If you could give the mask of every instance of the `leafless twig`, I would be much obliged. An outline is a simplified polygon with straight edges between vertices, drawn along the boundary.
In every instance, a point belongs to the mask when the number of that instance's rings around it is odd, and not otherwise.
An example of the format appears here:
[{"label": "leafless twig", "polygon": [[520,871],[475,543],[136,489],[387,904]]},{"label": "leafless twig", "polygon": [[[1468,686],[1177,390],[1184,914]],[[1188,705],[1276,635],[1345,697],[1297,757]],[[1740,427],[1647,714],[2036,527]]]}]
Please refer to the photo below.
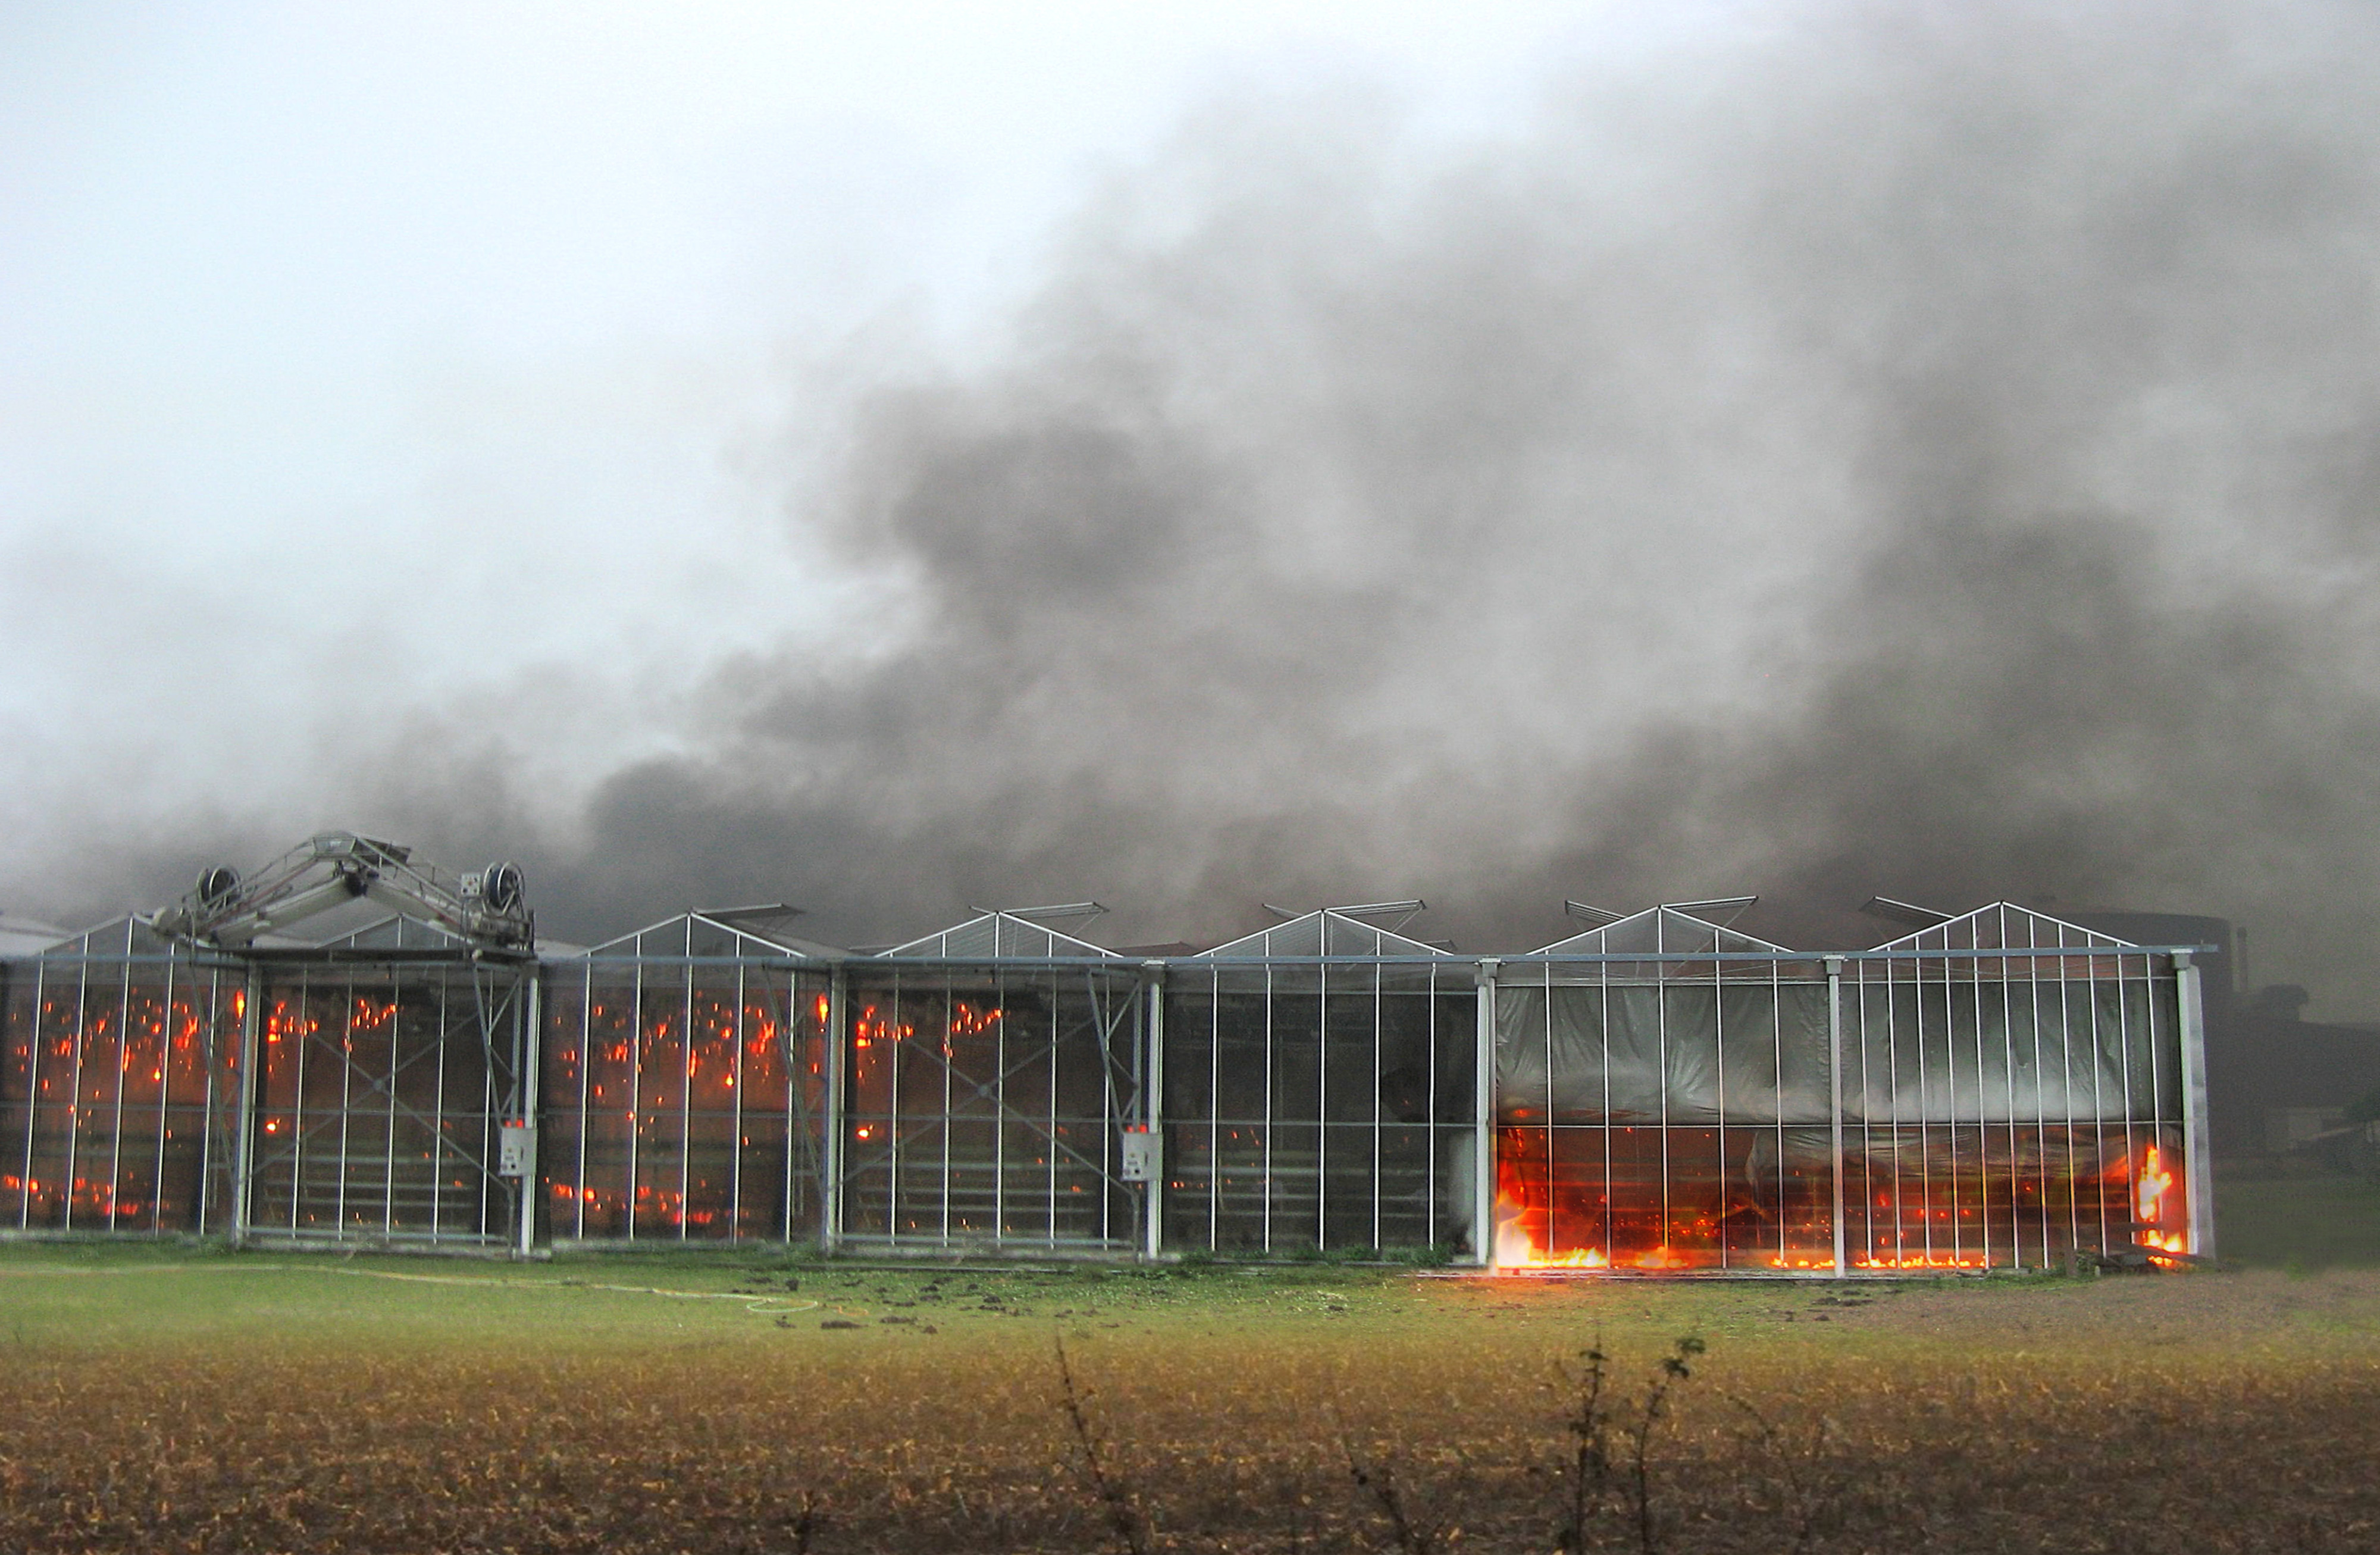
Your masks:
[{"label": "leafless twig", "polygon": [[1632,1432],[1632,1489],[1640,1548],[1645,1555],[1655,1555],[1658,1546],[1650,1489],[1648,1460],[1650,1441],[1667,1409],[1670,1396],[1676,1385],[1692,1376],[1690,1361],[1705,1353],[1707,1345],[1698,1337],[1689,1335],[1678,1340],[1671,1354],[1662,1358],[1658,1374],[1647,1390],[1641,1415]]},{"label": "leafless twig", "polygon": [[1609,1493],[1611,1467],[1609,1449],[1610,1414],[1603,1396],[1609,1378],[1609,1358],[1598,1336],[1595,1344],[1581,1355],[1586,1367],[1578,1380],[1578,1406],[1565,1424],[1575,1441],[1565,1516],[1557,1535],[1557,1549],[1574,1553],[1585,1549],[1586,1521]]},{"label": "leafless twig", "polygon": [[1150,1555],[1148,1525],[1133,1497],[1111,1476],[1101,1459],[1099,1444],[1082,1405],[1082,1396],[1073,1376],[1062,1336],[1054,1342],[1062,1391],[1062,1406],[1082,1452],[1088,1484],[1106,1514],[1111,1530],[1130,1555]]}]

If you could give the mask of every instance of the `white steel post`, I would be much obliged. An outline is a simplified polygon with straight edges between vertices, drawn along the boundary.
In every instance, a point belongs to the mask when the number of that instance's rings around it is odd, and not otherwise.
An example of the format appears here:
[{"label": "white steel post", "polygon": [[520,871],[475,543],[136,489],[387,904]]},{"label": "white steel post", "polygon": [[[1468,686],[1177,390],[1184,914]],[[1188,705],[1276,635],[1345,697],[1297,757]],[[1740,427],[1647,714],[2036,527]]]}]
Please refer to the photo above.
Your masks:
[{"label": "white steel post", "polygon": [[1828,985],[1830,1098],[1831,1196],[1833,1262],[1835,1274],[1840,1278],[1848,1273],[1846,1212],[1842,1051],[1841,989],[1845,958],[1828,955],[1824,961]]},{"label": "white steel post", "polygon": [[2204,1025],[2200,970],[2189,950],[2174,952],[2181,1065],[2189,1245],[2192,1255],[2211,1258],[2216,1255],[2211,1160],[2208,1138],[2208,1088],[2204,1046]]},{"label": "white steel post", "polygon": [[541,978],[538,964],[531,962],[517,1017],[522,1023],[517,1043],[520,1109],[517,1120],[529,1129],[527,1170],[518,1180],[518,1219],[516,1252],[517,1257],[528,1259],[534,1251],[537,1206],[543,1192],[540,1102],[542,1040],[541,1006]]},{"label": "white steel post", "polygon": [[1161,1256],[1164,1235],[1164,1197],[1166,1171],[1163,1111],[1164,1061],[1165,1047],[1163,961],[1152,960],[1147,963],[1146,1060],[1142,1090],[1141,1124],[1148,1133],[1148,1178],[1144,1186],[1144,1258],[1152,1262]]},{"label": "white steel post", "polygon": [[245,1245],[249,1230],[254,1149],[255,1112],[259,1087],[257,1070],[264,983],[261,966],[251,962],[248,969],[243,999],[237,1095],[233,1123],[234,1162],[230,1233],[233,1246]]},{"label": "white steel post", "polygon": [[847,974],[840,962],[831,969],[824,1049],[824,1106],[820,1193],[820,1245],[830,1255],[838,1249],[842,1239],[847,988]]},{"label": "white steel post", "polygon": [[1497,981],[1500,961],[1485,957],[1478,963],[1476,1002],[1473,1170],[1473,1233],[1475,1264],[1492,1272],[1496,1267],[1496,1165],[1494,1124],[1497,1084]]}]

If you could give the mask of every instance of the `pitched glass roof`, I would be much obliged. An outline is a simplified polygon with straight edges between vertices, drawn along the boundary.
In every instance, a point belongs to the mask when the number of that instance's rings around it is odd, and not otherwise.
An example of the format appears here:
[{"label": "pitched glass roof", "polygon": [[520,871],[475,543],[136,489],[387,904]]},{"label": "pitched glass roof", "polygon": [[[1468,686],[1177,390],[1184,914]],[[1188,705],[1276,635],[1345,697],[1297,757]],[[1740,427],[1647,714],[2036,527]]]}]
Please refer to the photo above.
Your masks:
[{"label": "pitched glass roof", "polygon": [[2007,902],[1998,902],[1912,932],[1874,948],[1884,950],[2047,949],[2132,949],[2132,942]]},{"label": "pitched glass roof", "polygon": [[791,933],[785,926],[801,913],[799,909],[778,905],[692,910],[601,943],[581,954],[598,956],[635,955],[781,960],[788,958],[830,959],[842,954],[835,949]]},{"label": "pitched glass roof", "polygon": [[965,960],[984,960],[1011,957],[1056,959],[1092,958],[1123,959],[1114,952],[1062,933],[1009,911],[990,911],[929,935],[876,953],[883,958],[917,957]]},{"label": "pitched glass roof", "polygon": [[1392,932],[1333,908],[1322,908],[1198,954],[1191,959],[1333,956],[1449,956],[1451,952]]},{"label": "pitched glass roof", "polygon": [[1543,946],[1536,954],[1706,954],[1727,952],[1779,953],[1789,949],[1785,947],[1708,921],[1670,905],[1652,907]]}]

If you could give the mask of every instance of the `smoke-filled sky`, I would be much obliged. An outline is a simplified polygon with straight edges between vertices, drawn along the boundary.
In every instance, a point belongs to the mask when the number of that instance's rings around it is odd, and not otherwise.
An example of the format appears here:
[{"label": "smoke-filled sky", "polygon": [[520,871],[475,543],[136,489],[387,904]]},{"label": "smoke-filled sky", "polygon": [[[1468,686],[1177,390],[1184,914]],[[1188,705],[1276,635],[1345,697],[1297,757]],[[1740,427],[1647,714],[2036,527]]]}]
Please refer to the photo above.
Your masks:
[{"label": "smoke-filled sky", "polygon": [[1116,940],[1220,937],[1284,905],[1426,895],[1425,931],[1514,948],[1556,936],[1564,895],[1609,905],[1760,891],[1787,939],[1878,892],[1956,908],[1985,899],[2226,914],[2255,926],[2258,977],[2308,980],[2332,1019],[2380,1009],[2380,15],[2361,5],[1935,5],[774,8],[15,8],[0,39],[0,906],[66,918],[170,899],[201,860],[251,863],[329,825],[398,836],[456,866],[516,856],[549,929],[588,938],[700,902],[798,901],[828,939],[885,940],[984,906],[1098,896]]}]

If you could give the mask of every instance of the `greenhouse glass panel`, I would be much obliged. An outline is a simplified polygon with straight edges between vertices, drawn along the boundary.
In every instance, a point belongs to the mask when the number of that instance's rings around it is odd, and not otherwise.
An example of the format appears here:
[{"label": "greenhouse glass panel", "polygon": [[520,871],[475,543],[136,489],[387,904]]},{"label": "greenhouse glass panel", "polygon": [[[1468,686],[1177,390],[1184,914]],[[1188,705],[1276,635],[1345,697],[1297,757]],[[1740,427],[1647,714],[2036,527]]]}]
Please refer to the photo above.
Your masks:
[{"label": "greenhouse glass panel", "polygon": [[2102,1257],[2144,1246],[2173,1254],[2192,1250],[2191,1150],[2179,981],[2172,959],[2005,904],[1894,942],[1895,958],[1853,963],[1847,997],[1846,1091],[1852,1261],[1863,1269],[2052,1267],[2076,1252]]},{"label": "greenhouse glass panel", "polygon": [[[1122,1135],[1138,1123],[1148,1056],[1140,972],[1100,948],[1000,914],[986,917],[846,968],[840,1241],[912,1250],[961,1245],[1123,1251],[1137,1245],[1143,1193],[1122,1179]],[[999,947],[1026,965],[983,965],[964,958]]]},{"label": "greenhouse glass panel", "polygon": [[134,920],[121,918],[7,967],[6,999],[0,1002],[0,1228],[78,1232],[200,1233],[223,1227],[230,1178],[227,1136],[217,1125],[217,1099],[234,1080],[239,975],[179,954]]},{"label": "greenhouse glass panel", "polygon": [[519,1188],[495,1172],[500,1125],[517,1113],[528,972],[523,966],[457,965],[443,958],[391,963],[277,959],[260,967],[255,1111],[243,1235],[341,1242],[506,1245],[514,1238]]},{"label": "greenhouse glass panel", "polygon": [[1165,1242],[1170,1248],[1263,1254],[1450,1247],[1467,1233],[1475,1094],[1474,971],[1466,961],[1329,908],[1172,965],[1165,991]]},{"label": "greenhouse glass panel", "polygon": [[1658,1270],[1803,1268],[1832,1263],[1830,1102],[1827,990],[1815,961],[1789,960],[1782,948],[1664,906],[1572,937],[1504,968],[1498,992],[1498,1262]]},{"label": "greenhouse glass panel", "polygon": [[820,1234],[825,1033],[830,979],[800,943],[749,931],[751,922],[791,917],[790,908],[751,908],[685,915],[551,966],[547,975],[541,1152],[549,1235],[569,1241],[808,1240]]}]

